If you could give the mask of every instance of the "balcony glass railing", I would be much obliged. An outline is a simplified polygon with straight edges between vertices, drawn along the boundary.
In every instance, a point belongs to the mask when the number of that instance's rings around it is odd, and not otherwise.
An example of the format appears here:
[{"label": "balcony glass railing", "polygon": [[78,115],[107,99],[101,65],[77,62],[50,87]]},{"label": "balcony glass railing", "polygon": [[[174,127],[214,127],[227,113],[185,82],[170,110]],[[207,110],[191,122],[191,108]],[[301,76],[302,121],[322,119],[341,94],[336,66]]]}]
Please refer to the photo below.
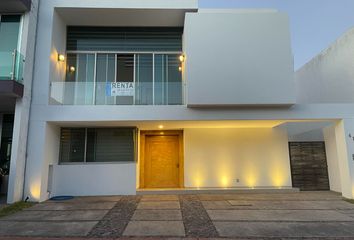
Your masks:
[{"label": "balcony glass railing", "polygon": [[65,81],[51,83],[50,100],[50,104],[75,105],[183,105],[183,92],[184,87],[182,79],[181,64],[179,59],[180,53],[117,53],[105,52],[81,53],[67,53],[66,76]]},{"label": "balcony glass railing", "polygon": [[15,50],[12,52],[0,52],[0,80],[14,80],[22,83],[23,79],[23,75],[24,59],[23,55],[19,52]]}]

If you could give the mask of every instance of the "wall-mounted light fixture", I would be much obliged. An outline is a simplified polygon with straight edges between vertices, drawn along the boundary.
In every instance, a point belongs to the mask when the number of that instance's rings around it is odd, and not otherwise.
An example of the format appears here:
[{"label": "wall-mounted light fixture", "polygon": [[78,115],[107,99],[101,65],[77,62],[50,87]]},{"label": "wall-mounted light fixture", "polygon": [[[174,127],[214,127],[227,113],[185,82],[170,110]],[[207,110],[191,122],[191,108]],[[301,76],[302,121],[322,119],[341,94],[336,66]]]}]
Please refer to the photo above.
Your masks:
[{"label": "wall-mounted light fixture", "polygon": [[179,58],[180,62],[184,62],[185,58],[183,54],[179,56]]},{"label": "wall-mounted light fixture", "polygon": [[179,66],[178,70],[181,72],[182,70],[182,66]]},{"label": "wall-mounted light fixture", "polygon": [[58,61],[60,62],[64,62],[65,60],[65,56],[62,54],[58,54]]},{"label": "wall-mounted light fixture", "polygon": [[163,129],[164,126],[163,125],[159,125],[158,127],[159,129]]},{"label": "wall-mounted light fixture", "polygon": [[75,70],[76,70],[74,66],[70,66],[69,69],[70,72],[75,72]]}]

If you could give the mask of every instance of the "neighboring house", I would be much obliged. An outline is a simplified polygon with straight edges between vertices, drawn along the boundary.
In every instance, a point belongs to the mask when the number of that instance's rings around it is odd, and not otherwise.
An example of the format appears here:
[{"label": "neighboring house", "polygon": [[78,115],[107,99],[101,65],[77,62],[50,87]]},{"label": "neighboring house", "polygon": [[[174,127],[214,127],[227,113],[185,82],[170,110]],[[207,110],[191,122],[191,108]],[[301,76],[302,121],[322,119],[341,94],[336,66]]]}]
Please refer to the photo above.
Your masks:
[{"label": "neighboring house", "polygon": [[[26,151],[31,91],[34,56],[35,39],[37,20],[38,2],[35,0],[1,0],[0,3],[0,166],[2,175],[1,180],[1,194],[5,194],[8,192],[8,201],[13,203],[14,199],[22,199],[23,193],[23,178],[26,159]],[[9,173],[11,177],[8,178]]]},{"label": "neighboring house", "polygon": [[[26,159],[11,159],[11,167],[8,203],[29,197],[30,201],[43,201],[56,195],[105,195],[150,193],[158,191],[196,191],[234,189],[269,189],[334,190],[342,193],[344,197],[353,198],[354,182],[353,158],[354,150],[354,101],[352,97],[354,78],[349,74],[337,79],[338,83],[346,82],[338,92],[327,101],[314,101],[312,94],[326,99],[316,84],[326,87],[327,76],[319,77],[315,74],[326,64],[327,54],[316,64],[310,63],[294,74],[288,18],[286,14],[274,10],[200,9],[196,0],[52,0],[40,1],[36,42],[35,62]],[[347,40],[353,45],[353,34]]]}]

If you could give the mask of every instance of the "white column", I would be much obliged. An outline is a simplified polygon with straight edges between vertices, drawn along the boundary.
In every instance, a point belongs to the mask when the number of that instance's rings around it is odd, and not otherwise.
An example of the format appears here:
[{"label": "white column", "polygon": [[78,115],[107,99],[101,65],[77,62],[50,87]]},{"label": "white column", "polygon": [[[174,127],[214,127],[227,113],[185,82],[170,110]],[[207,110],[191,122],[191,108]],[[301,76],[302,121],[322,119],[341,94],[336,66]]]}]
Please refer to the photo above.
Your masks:
[{"label": "white column", "polygon": [[[347,198],[352,199],[354,198],[354,119],[342,119],[335,124],[332,129],[325,129],[324,134],[326,142],[326,148],[328,160],[330,179],[330,181],[340,181],[340,187],[343,197]],[[339,186],[335,187],[335,183],[332,182],[331,186],[339,190]],[[337,163],[337,171],[335,166]]]}]

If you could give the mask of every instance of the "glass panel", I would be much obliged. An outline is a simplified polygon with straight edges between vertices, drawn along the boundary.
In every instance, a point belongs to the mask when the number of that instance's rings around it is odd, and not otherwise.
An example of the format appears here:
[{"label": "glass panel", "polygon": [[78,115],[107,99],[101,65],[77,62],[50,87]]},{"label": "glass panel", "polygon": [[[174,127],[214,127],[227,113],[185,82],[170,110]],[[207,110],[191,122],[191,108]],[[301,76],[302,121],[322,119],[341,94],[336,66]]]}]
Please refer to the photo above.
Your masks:
[{"label": "glass panel", "polygon": [[97,129],[88,129],[87,132],[87,162],[115,162],[130,161],[134,161],[134,130],[130,128],[99,128]]},{"label": "glass panel", "polygon": [[140,105],[152,105],[153,103],[153,69],[152,71],[153,61],[152,54],[137,54],[136,57],[136,66],[135,64],[136,80],[135,85],[136,89],[135,104]]},{"label": "glass panel", "polygon": [[0,79],[11,79],[13,74],[13,65],[14,61],[13,56],[14,51],[17,49],[20,24],[21,16],[17,15],[1,15],[0,28]]},{"label": "glass panel", "polygon": [[179,59],[179,55],[173,54],[165,55],[167,54],[156,54],[155,57],[155,70],[154,68],[155,80],[154,88],[155,92],[154,94],[155,100],[155,105],[175,105],[182,104],[182,75],[179,69],[180,63]]},{"label": "glass panel", "polygon": [[94,70],[95,58],[95,54],[68,54],[67,59],[66,83],[69,83],[65,85],[65,91],[63,100],[64,104],[81,105],[93,104]]},{"label": "glass panel", "polygon": [[115,104],[115,99],[109,95],[108,95],[106,90],[107,84],[111,82],[115,82],[115,54],[97,54],[96,77],[96,86],[95,97],[96,95],[95,104],[98,105],[106,105]]},{"label": "glass panel", "polygon": [[[128,54],[122,55],[124,54],[118,54],[117,57],[117,82],[134,82],[134,55],[132,54]],[[121,105],[130,105],[134,104],[134,96],[117,96],[116,99],[116,104]]]},{"label": "glass panel", "polygon": [[60,149],[60,162],[82,162],[84,161],[85,149],[85,129],[83,128],[63,128],[61,132]]},{"label": "glass panel", "polygon": [[[178,54],[91,54],[68,54],[67,59],[67,70],[65,82],[51,82],[50,104],[89,105],[179,105],[183,104],[183,92],[182,75],[179,69],[180,63]],[[96,83],[95,80],[95,70],[96,72]]]}]

